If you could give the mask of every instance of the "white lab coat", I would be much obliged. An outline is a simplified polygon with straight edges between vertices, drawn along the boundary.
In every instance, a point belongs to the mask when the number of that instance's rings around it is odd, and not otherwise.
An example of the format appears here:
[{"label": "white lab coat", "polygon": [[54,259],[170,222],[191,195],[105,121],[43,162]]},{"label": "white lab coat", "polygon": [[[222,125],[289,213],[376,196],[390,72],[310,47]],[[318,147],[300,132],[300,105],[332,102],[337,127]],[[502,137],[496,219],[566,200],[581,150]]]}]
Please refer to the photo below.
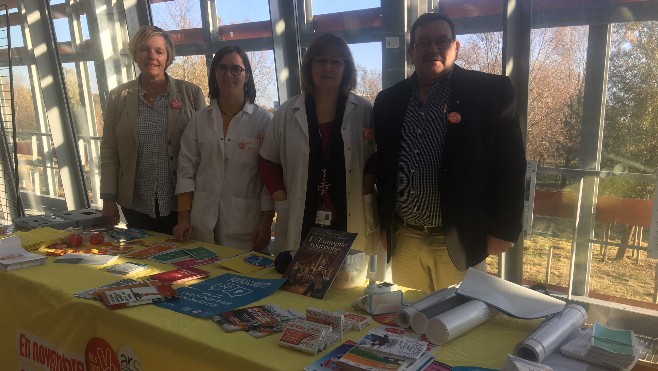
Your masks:
[{"label": "white lab coat", "polygon": [[[305,95],[303,93],[288,100],[275,112],[272,124],[267,132],[260,154],[264,159],[282,165],[284,181],[287,193],[287,201],[275,202],[277,217],[275,228],[275,252],[296,250],[300,244],[308,174],[309,148],[308,125],[305,103]],[[347,231],[359,233],[352,248],[367,251],[371,250],[371,240],[378,240],[376,223],[374,219],[375,210],[374,195],[362,196],[363,172],[366,162],[375,149],[374,138],[366,139],[366,132],[373,129],[372,104],[366,100],[353,94],[348,94],[341,130],[343,139],[346,176],[347,216]]]},{"label": "white lab coat", "polygon": [[271,114],[255,104],[247,103],[242,110],[232,119],[226,138],[223,133],[223,121],[216,100],[213,100],[210,106],[195,113],[194,117],[182,136],[177,178],[176,194],[193,191],[194,195],[190,219],[193,230],[193,238],[204,241],[247,250],[251,250],[251,237],[257,226],[261,216],[261,211],[274,209],[273,201],[264,187],[259,174],[258,154],[265,134],[271,122]]}]

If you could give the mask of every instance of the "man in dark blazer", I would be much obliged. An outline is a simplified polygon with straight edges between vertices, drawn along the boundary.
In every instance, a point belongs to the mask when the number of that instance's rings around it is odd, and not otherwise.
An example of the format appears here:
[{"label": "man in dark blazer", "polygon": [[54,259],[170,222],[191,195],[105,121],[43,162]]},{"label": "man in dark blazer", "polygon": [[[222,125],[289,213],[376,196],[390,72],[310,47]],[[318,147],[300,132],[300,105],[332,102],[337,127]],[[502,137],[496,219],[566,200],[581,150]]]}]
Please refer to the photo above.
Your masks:
[{"label": "man in dark blazer", "polygon": [[379,215],[383,243],[392,259],[393,281],[400,285],[431,292],[462,281],[467,268],[483,262],[487,256],[509,250],[521,232],[526,161],[523,139],[516,119],[515,95],[510,78],[463,69],[454,64],[460,48],[452,19],[438,13],[428,13],[420,16],[411,27],[409,55],[416,69],[412,76],[379,93],[374,104],[374,124],[377,152],[375,160]]}]

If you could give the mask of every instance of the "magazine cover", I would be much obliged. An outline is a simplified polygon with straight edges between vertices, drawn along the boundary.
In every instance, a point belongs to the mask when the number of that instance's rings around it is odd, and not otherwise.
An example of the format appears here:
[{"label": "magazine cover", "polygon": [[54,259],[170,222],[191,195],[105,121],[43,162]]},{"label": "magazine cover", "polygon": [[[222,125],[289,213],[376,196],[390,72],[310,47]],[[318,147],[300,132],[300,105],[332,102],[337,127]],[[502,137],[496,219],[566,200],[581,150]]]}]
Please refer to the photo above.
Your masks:
[{"label": "magazine cover", "polygon": [[357,235],[358,234],[314,227],[309,233],[294,256],[288,268],[283,275],[287,280],[282,289],[291,292],[319,299],[324,299]]}]

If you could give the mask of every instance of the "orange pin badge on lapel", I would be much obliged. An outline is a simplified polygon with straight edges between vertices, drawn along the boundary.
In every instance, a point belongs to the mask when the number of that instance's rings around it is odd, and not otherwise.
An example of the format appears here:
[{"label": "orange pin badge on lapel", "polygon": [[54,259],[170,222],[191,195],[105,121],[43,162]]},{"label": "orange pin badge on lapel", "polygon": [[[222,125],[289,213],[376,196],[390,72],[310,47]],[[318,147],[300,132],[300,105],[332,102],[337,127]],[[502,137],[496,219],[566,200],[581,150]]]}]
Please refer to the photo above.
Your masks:
[{"label": "orange pin badge on lapel", "polygon": [[449,112],[447,116],[448,120],[451,124],[458,124],[460,123],[462,118],[460,113],[456,112]]},{"label": "orange pin badge on lapel", "polygon": [[172,100],[170,103],[171,108],[176,109],[180,109],[182,104],[180,100],[176,99],[177,100]]}]

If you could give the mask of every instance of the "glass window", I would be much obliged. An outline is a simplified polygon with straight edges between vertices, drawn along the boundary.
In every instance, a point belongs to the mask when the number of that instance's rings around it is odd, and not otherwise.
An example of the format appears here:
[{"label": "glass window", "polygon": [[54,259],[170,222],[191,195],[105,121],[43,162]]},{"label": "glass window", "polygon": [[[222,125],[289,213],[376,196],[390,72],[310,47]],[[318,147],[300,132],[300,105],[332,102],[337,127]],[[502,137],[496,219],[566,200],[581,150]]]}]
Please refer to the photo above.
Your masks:
[{"label": "glass window", "polygon": [[200,2],[192,0],[177,0],[175,1],[168,1],[151,4],[153,24],[165,30],[178,30],[196,28],[201,27],[200,6]]},{"label": "glass window", "polygon": [[59,18],[53,20],[56,38],[58,42],[71,41],[70,29],[68,19],[64,18]]},{"label": "glass window", "polygon": [[362,0],[358,1],[348,0],[315,0],[312,4],[312,10],[314,15],[326,14],[330,13],[341,12],[372,8],[380,8],[380,0]]},{"label": "glass window", "polygon": [[257,51],[247,52],[252,68],[257,93],[256,98],[256,103],[262,107],[273,111],[279,101],[276,80],[276,73],[274,61],[274,53],[270,50],[265,51]]},{"label": "glass window", "polygon": [[457,39],[460,43],[459,57],[456,63],[462,67],[469,69],[495,74],[501,74],[502,70],[502,32],[482,33],[463,35],[457,35]]},{"label": "glass window", "polygon": [[349,44],[356,66],[357,74],[357,85],[354,93],[363,97],[374,103],[376,96],[382,88],[382,71],[381,73],[382,58],[381,43],[376,42],[372,43]]},{"label": "glass window", "polygon": [[239,1],[225,0],[217,0],[217,13],[219,20],[219,25],[223,25],[243,23],[262,21],[270,21],[270,6],[268,0],[243,0]]}]

